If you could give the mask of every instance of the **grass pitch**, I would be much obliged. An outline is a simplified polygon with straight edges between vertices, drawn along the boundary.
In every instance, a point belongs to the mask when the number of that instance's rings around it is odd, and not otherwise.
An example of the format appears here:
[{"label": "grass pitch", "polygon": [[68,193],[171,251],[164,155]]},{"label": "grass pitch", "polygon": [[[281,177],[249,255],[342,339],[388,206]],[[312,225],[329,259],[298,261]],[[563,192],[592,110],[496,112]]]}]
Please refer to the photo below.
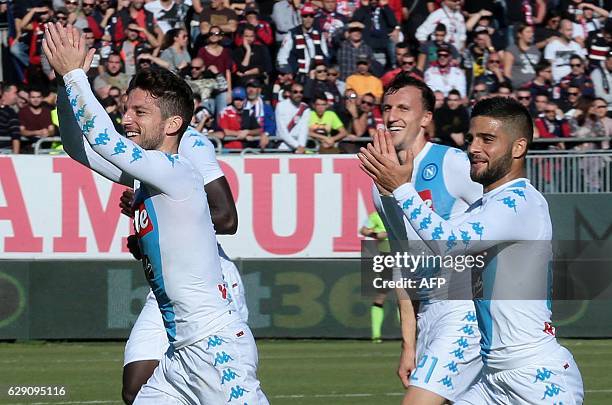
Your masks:
[{"label": "grass pitch", "polygon": [[[377,344],[361,341],[309,341],[263,340],[258,342],[260,361],[259,375],[262,385],[272,404],[313,405],[323,404],[382,405],[399,403],[403,392],[395,372],[399,351],[399,342],[388,342]],[[32,343],[0,344],[0,404],[120,404],[121,375],[123,343],[55,343],[33,342]],[[610,404],[612,393],[612,379],[609,369],[612,362],[612,340],[562,340],[562,344],[572,351],[581,370],[586,390],[585,405]],[[66,397],[9,397],[6,392],[10,386],[64,386],[67,392]]]}]

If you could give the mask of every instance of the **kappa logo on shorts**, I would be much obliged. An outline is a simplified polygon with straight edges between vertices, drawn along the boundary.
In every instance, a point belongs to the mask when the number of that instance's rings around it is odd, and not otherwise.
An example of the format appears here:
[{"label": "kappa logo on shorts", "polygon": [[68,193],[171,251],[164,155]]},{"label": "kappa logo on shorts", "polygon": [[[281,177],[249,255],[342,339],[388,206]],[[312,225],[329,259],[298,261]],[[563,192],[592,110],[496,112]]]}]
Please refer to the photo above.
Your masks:
[{"label": "kappa logo on shorts", "polygon": [[233,360],[233,358],[224,351],[220,353],[218,352],[217,352],[215,357],[215,361],[213,365],[215,367],[220,364],[224,364],[229,362]]},{"label": "kappa logo on shorts", "polygon": [[552,385],[547,385],[542,400],[546,399],[548,397],[553,397],[559,395],[559,393],[564,392],[566,391],[563,388],[558,385],[554,383],[550,384]]},{"label": "kappa logo on shorts", "polygon": [[153,225],[151,220],[145,207],[145,203],[141,203],[135,211],[134,216],[134,226],[136,233],[139,238],[143,237],[150,232],[153,231]]},{"label": "kappa logo on shorts", "polygon": [[214,347],[212,348],[220,346],[224,343],[227,343],[227,341],[218,336],[215,335],[211,337],[210,336],[207,342],[207,346],[206,350],[208,350],[212,347]]},{"label": "kappa logo on shorts", "polygon": [[534,383],[539,381],[543,382],[550,378],[553,375],[555,375],[555,373],[551,371],[546,368],[540,369],[538,367]]},{"label": "kappa logo on shorts", "polygon": [[229,382],[233,380],[237,377],[241,377],[230,368],[223,370],[223,373],[221,381],[221,385],[222,385],[226,382]]},{"label": "kappa logo on shorts", "polygon": [[423,179],[427,181],[431,180],[436,176],[438,172],[438,168],[436,164],[432,163],[430,163],[423,169],[421,174]]}]

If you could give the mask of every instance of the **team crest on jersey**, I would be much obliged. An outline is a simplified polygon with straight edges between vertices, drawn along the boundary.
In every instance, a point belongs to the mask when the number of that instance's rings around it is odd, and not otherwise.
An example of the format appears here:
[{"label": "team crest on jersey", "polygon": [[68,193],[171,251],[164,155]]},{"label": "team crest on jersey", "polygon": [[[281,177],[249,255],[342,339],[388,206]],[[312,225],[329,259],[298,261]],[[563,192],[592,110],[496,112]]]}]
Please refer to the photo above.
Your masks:
[{"label": "team crest on jersey", "polygon": [[136,235],[140,238],[144,237],[147,234],[153,230],[153,225],[151,220],[148,215],[148,213],[145,207],[144,203],[141,203],[135,211],[134,216],[134,224]]},{"label": "team crest on jersey", "polygon": [[434,210],[434,208],[432,194],[431,190],[427,189],[418,192],[419,195],[427,207],[428,207],[433,210]]},{"label": "team crest on jersey", "polygon": [[424,169],[422,171],[422,178],[427,181],[431,180],[436,176],[438,172],[438,168],[436,164],[433,163],[429,163],[431,164],[426,165]]}]

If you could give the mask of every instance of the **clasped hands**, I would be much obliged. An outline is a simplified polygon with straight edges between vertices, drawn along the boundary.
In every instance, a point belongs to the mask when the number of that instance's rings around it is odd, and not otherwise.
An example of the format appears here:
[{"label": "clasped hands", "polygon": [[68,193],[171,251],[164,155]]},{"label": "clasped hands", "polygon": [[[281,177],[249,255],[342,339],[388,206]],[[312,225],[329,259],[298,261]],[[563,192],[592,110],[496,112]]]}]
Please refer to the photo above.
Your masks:
[{"label": "clasped hands", "polygon": [[80,33],[76,28],[69,24],[65,27],[58,23],[49,23],[45,25],[45,32],[42,45],[43,50],[51,66],[59,76],[63,76],[69,72],[75,69],[81,68],[86,71],[88,70],[95,53],[95,48],[88,49],[85,40],[85,35]]},{"label": "clasped hands", "polygon": [[360,167],[374,182],[381,194],[387,195],[391,195],[394,190],[400,186],[411,181],[413,169],[413,163],[414,157],[410,149],[407,152],[401,151],[400,154],[406,154],[402,164],[395,149],[391,135],[385,129],[378,129],[373,138],[373,142],[368,144],[366,148],[361,147],[358,156],[360,163]]}]

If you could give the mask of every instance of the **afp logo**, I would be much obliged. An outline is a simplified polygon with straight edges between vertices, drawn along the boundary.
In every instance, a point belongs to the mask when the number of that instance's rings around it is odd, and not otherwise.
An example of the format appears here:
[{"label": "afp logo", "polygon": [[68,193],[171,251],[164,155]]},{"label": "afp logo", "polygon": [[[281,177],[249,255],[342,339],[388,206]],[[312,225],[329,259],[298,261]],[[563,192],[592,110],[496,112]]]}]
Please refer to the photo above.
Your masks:
[{"label": "afp logo", "polygon": [[422,171],[422,178],[427,181],[431,180],[436,176],[438,172],[438,168],[436,164],[432,163],[429,163]]},{"label": "afp logo", "polygon": [[137,209],[134,214],[134,225],[137,236],[141,238],[153,230],[153,226],[152,222],[149,217],[146,209],[144,203],[141,203]]}]

